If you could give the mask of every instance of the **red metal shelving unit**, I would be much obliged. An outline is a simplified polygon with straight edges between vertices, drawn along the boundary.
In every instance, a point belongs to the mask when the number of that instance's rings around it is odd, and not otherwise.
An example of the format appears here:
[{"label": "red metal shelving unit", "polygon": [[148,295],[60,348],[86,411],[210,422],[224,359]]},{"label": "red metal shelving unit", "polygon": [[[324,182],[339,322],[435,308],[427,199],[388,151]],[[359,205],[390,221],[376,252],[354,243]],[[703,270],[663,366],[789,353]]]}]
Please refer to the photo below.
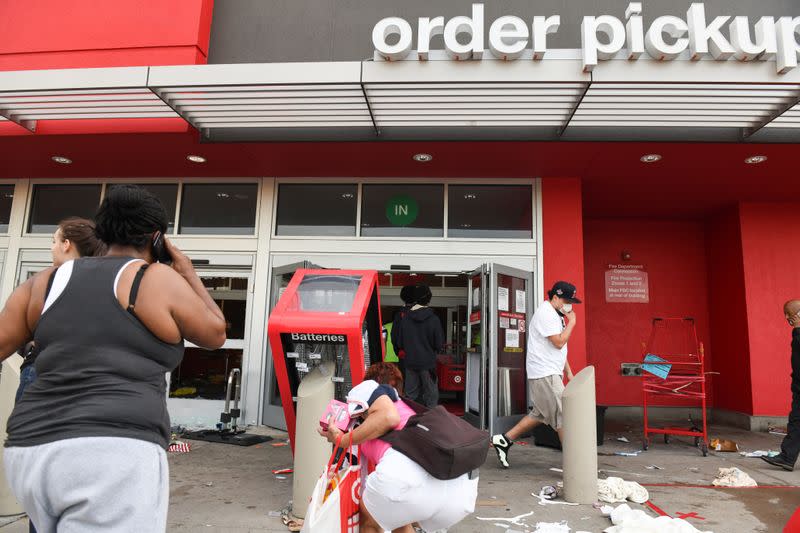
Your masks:
[{"label": "red metal shelving unit", "polygon": [[[705,457],[708,453],[708,444],[706,402],[706,377],[703,344],[698,341],[694,318],[653,318],[649,340],[644,344],[643,364],[655,364],[644,359],[649,354],[656,355],[665,361],[661,364],[670,365],[669,374],[664,378],[642,370],[642,386],[644,429],[644,449],[648,450],[651,434],[662,434],[667,444],[671,435],[694,437],[694,445],[700,448]],[[701,407],[702,417],[702,428],[697,427],[690,418],[690,429],[674,427],[651,427],[648,420],[648,406],[654,398],[659,397],[676,397],[694,400]]]}]

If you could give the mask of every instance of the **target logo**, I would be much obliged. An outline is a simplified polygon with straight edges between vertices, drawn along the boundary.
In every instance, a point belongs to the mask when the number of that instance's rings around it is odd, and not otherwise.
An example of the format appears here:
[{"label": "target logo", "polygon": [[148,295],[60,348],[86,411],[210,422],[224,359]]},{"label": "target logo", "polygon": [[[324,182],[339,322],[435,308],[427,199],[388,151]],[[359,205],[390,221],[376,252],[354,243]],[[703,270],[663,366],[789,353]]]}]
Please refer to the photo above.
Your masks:
[{"label": "target logo", "polygon": [[360,476],[352,483],[351,489],[351,494],[352,500],[356,506],[360,505],[360,489],[361,481]]},{"label": "target logo", "polygon": [[458,375],[455,375],[453,378],[454,383],[459,384],[462,382],[462,376]]}]

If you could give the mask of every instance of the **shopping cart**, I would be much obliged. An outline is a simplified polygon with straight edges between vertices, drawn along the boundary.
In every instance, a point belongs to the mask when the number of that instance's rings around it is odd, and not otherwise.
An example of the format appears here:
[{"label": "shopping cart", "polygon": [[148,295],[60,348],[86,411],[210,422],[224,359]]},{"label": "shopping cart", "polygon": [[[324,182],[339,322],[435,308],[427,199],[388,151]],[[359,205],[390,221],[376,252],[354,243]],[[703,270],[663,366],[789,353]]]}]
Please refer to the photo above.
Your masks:
[{"label": "shopping cart", "polygon": [[[646,451],[650,443],[650,434],[663,434],[665,443],[669,443],[670,435],[694,437],[694,445],[702,450],[703,457],[708,455],[708,444],[706,402],[706,378],[703,343],[698,342],[694,318],[654,318],[649,339],[643,346],[642,380],[644,429],[644,439],[643,446]],[[702,418],[701,429],[689,416],[690,428],[671,427],[653,427],[648,424],[648,405],[657,397],[683,398],[693,400],[701,407]]]}]

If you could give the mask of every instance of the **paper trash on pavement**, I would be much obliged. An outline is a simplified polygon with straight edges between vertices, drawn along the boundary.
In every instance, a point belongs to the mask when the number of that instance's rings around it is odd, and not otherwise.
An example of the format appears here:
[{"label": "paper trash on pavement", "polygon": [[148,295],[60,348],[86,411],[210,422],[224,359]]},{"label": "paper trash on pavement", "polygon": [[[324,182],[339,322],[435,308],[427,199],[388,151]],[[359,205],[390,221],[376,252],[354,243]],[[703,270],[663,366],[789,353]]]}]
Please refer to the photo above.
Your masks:
[{"label": "paper trash on pavement", "polygon": [[703,532],[697,529],[691,524],[685,520],[674,518],[667,516],[653,517],[641,510],[633,510],[626,504],[621,504],[611,512],[610,519],[614,525],[604,530],[604,533],[713,533],[711,532]]},{"label": "paper trash on pavement", "polygon": [[614,503],[624,502],[628,500],[638,503],[643,503],[649,500],[649,494],[647,490],[637,483],[626,481],[618,477],[608,477],[610,478],[598,480],[598,498],[601,502]]},{"label": "paper trash on pavement", "polygon": [[750,458],[765,457],[776,457],[779,453],[778,451],[768,450],[757,450],[752,452],[747,452],[741,451],[740,454],[741,456]]},{"label": "paper trash on pavement", "polygon": [[738,445],[735,441],[723,439],[716,438],[711,440],[709,444],[711,449],[716,451],[725,452],[738,452],[739,450]]},{"label": "paper trash on pavement", "polygon": [[716,478],[713,481],[711,485],[725,487],[756,487],[757,484],[748,474],[736,467],[728,468],[721,467]]},{"label": "paper trash on pavement", "polygon": [[569,533],[570,529],[566,521],[556,523],[552,523],[540,522],[536,524],[536,528],[533,533]]}]

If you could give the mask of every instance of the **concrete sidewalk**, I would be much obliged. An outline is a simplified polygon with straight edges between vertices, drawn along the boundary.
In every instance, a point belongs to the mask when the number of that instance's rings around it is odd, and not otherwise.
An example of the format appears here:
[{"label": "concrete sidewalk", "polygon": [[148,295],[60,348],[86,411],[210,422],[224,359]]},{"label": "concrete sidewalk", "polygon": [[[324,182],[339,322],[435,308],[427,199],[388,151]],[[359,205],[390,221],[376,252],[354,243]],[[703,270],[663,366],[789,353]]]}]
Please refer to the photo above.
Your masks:
[{"label": "concrete sidewalk", "polygon": [[[616,476],[645,485],[655,506],[672,516],[688,514],[688,520],[699,529],[717,532],[779,532],[800,503],[800,471],[788,472],[773,468],[758,458],[745,458],[736,453],[711,452],[705,459],[688,438],[672,438],[668,445],[661,439],[654,440],[649,450],[636,457],[615,456],[613,452],[641,450],[641,438],[635,427],[618,426],[619,431],[609,433],[607,424],[606,443],[598,448],[600,477]],[[192,452],[185,454],[170,454],[171,488],[169,532],[287,532],[279,517],[270,516],[270,511],[279,511],[290,503],[292,489],[291,476],[279,480],[271,470],[293,466],[289,446],[277,447],[271,445],[285,440],[285,433],[258,427],[251,431],[273,435],[277,440],[248,448],[192,441]],[[475,514],[450,530],[457,533],[522,531],[535,532],[539,523],[566,522],[571,531],[599,532],[612,524],[591,506],[543,505],[531,493],[538,493],[542,486],[557,484],[562,475],[550,468],[561,468],[561,452],[537,446],[516,444],[510,452],[511,469],[501,469],[492,450],[481,474],[478,504]],[[778,449],[781,437],[725,427],[712,427],[709,436],[737,440],[741,450]],[[719,468],[737,466],[752,476],[761,487],[753,489],[720,489],[709,487]],[[0,528],[1,533],[27,532],[27,522],[23,519]],[[509,519],[533,512],[513,525]],[[630,443],[616,441],[621,436],[628,438]],[[648,469],[653,464],[663,469]]]}]

